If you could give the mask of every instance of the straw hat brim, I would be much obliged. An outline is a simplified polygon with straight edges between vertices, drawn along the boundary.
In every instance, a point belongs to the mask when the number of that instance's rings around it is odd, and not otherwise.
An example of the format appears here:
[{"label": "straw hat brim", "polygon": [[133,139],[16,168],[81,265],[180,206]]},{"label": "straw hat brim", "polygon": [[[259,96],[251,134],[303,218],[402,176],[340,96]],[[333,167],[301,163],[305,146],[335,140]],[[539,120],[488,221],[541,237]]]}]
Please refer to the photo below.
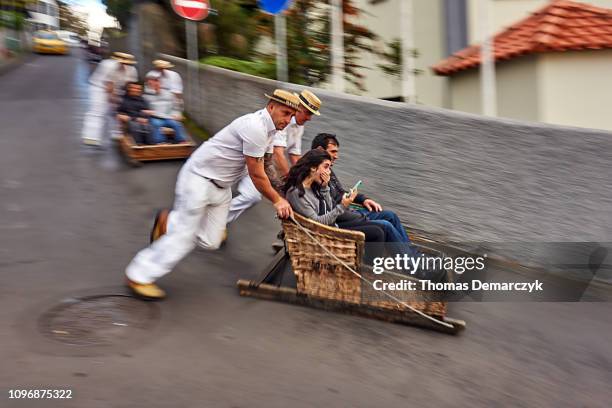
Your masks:
[{"label": "straw hat brim", "polygon": [[121,63],[128,65],[135,65],[138,63],[134,60],[121,58],[115,57],[111,57],[115,60]]},{"label": "straw hat brim", "polygon": [[290,107],[294,109],[297,109],[297,107],[293,105],[290,101],[283,100],[276,97],[272,95],[264,94],[264,96],[271,100],[273,100],[286,106]]},{"label": "straw hat brim", "polygon": [[319,116],[321,115],[319,111],[314,109],[304,102],[300,96],[300,95],[294,93],[294,95],[296,95],[300,101],[300,104],[310,111],[313,114],[317,116]]},{"label": "straw hat brim", "polygon": [[176,66],[171,63],[166,63],[168,64],[157,64],[156,63],[155,68],[160,69],[168,69],[173,68]]},{"label": "straw hat brim", "polygon": [[315,110],[308,106],[303,103],[301,103],[303,107],[304,106],[306,108],[312,113],[317,116],[321,116],[320,112],[317,110]]}]

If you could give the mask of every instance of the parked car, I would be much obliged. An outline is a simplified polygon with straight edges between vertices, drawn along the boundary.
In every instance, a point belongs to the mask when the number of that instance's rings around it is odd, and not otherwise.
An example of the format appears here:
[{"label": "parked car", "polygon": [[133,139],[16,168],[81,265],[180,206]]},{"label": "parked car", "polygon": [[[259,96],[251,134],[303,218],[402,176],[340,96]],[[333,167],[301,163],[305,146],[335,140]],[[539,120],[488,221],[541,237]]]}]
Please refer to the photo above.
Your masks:
[{"label": "parked car", "polygon": [[70,53],[67,43],[60,39],[56,32],[44,30],[40,30],[35,32],[33,36],[33,51],[36,53],[53,54],[57,54],[66,55]]},{"label": "parked car", "polygon": [[71,47],[82,47],[81,40],[78,34],[77,34],[73,32],[62,30],[58,31],[57,30],[58,37],[63,41],[69,45]]}]

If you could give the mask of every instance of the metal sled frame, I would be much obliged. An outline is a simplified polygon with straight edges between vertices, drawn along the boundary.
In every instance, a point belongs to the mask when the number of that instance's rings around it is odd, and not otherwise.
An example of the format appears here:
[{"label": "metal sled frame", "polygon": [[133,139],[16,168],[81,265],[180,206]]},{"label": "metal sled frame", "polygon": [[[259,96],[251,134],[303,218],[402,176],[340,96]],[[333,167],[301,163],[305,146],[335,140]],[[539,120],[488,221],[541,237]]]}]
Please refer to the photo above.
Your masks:
[{"label": "metal sled frame", "polygon": [[410,310],[397,310],[365,304],[361,304],[300,293],[296,288],[283,286],[284,274],[286,270],[285,266],[291,259],[285,242],[285,247],[279,250],[271,262],[260,274],[256,280],[239,280],[237,284],[240,295],[261,299],[278,301],[325,310],[350,314],[396,323],[421,327],[449,334],[456,334],[463,330],[466,325],[464,321],[442,316],[433,316],[452,327],[440,324]]}]

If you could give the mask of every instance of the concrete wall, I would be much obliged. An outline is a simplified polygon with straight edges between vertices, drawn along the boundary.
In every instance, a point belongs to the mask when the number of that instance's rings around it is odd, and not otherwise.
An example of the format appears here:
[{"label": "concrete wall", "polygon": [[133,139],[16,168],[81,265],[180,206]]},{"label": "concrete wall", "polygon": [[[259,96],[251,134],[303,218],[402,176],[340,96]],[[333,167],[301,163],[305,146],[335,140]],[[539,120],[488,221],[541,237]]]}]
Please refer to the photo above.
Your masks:
[{"label": "concrete wall", "polygon": [[609,71],[612,64],[612,50],[585,51],[543,54],[539,58],[539,84],[542,101],[542,112],[540,120],[549,123],[612,130],[612,76]]},{"label": "concrete wall", "polygon": [[[315,90],[323,101],[322,116],[314,119],[307,127],[304,144],[308,145],[316,133],[329,130],[340,136],[342,157],[335,168],[347,186],[362,178],[365,192],[398,212],[409,225],[440,235],[448,240],[500,242],[612,241],[612,141],[612,133],[574,128],[557,127],[506,120],[496,120],[445,110],[410,106],[368,98],[337,94],[329,91]],[[211,67],[200,67],[200,95],[194,93],[195,83],[187,84],[187,110],[211,132],[216,132],[239,115],[262,108],[266,101],[263,94],[281,86],[296,90],[301,88]],[[165,56],[176,63],[178,71],[186,78],[186,61]]]}]

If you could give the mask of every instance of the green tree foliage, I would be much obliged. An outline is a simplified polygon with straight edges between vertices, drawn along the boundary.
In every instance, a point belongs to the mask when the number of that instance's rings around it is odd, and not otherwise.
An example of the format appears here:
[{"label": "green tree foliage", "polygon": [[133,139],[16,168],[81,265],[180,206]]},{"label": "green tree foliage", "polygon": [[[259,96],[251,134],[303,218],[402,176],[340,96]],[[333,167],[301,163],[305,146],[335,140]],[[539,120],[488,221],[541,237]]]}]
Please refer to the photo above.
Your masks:
[{"label": "green tree foliage", "polygon": [[8,11],[0,10],[0,27],[3,27],[13,29],[19,31],[23,29],[25,19],[23,14],[19,12],[13,11]]},{"label": "green tree foliage", "polygon": [[[330,15],[329,0],[294,0],[290,8],[286,11],[287,31],[287,45],[289,78],[291,82],[312,85],[325,81],[331,72],[331,54]],[[211,6],[214,11],[205,21],[210,30],[204,30],[211,33],[208,39],[200,42],[200,52],[271,65],[274,59],[274,55],[262,56],[257,53],[257,44],[262,37],[267,37],[269,41],[274,41],[274,17],[261,11],[256,0],[211,0]],[[367,28],[356,22],[363,11],[355,5],[356,0],[343,0],[344,32],[345,79],[364,91],[362,66],[358,63],[363,53],[374,52],[371,41],[377,39],[376,35]],[[129,16],[134,0],[102,0],[107,6],[107,12],[116,18],[124,29],[128,26]],[[175,32],[179,41],[185,41],[181,21],[172,11],[169,0],[155,0],[168,11],[170,20],[177,22]]]},{"label": "green tree foliage", "polygon": [[24,29],[27,16],[27,11],[33,3],[32,0],[0,0],[0,27],[10,28],[19,31]]},{"label": "green tree foliage", "polygon": [[216,42],[216,52],[221,55],[243,59],[249,59],[255,56],[255,47],[262,33],[258,29],[261,19],[261,15],[257,10],[255,1],[243,0],[213,0],[210,5],[216,12],[209,15],[206,22],[214,26],[214,35]]},{"label": "green tree foliage", "polygon": [[102,0],[102,2],[107,8],[107,14],[116,18],[120,25],[123,30],[128,29],[129,25],[130,14],[133,6],[134,2],[133,0]]},{"label": "green tree foliage", "polygon": [[[290,82],[312,85],[327,79],[331,72],[331,30],[329,0],[294,0],[290,9],[286,11],[287,27],[287,46]],[[355,22],[363,11],[355,6],[355,0],[343,0],[344,57],[345,61],[345,79],[361,90],[365,90],[362,71],[363,67],[358,62],[362,53],[375,52],[372,46],[372,41],[378,37],[366,27]],[[267,16],[261,20],[267,23],[267,31],[264,33],[273,37],[273,16]]]},{"label": "green tree foliage", "polygon": [[272,79],[276,79],[276,66],[274,62],[270,61],[247,61],[229,57],[219,56],[211,56],[202,59],[201,62],[205,64],[240,72],[256,76]]},{"label": "green tree foliage", "polygon": [[[402,56],[401,39],[394,39],[394,40],[386,44],[386,50],[380,54],[384,62],[383,64],[378,64],[378,66],[385,74],[401,78],[402,72]],[[412,54],[414,58],[418,58],[421,55],[417,49],[413,49]],[[413,73],[416,75],[421,75],[424,71],[420,69],[414,69]]]}]

